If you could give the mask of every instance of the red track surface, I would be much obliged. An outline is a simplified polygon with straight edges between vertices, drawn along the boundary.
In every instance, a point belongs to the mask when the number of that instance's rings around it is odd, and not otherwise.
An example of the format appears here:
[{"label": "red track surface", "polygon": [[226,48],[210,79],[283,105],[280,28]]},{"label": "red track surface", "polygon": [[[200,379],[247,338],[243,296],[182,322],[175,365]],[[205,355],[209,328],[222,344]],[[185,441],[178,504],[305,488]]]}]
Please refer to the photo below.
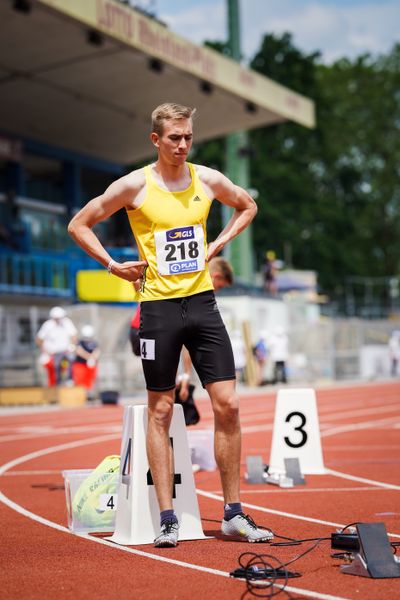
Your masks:
[{"label": "red track surface", "polygon": [[[245,551],[271,553],[285,563],[308,548],[312,543],[291,547],[274,547],[222,541],[219,537],[219,523],[223,510],[218,472],[199,472],[195,476],[204,531],[214,539],[181,542],[177,548],[157,550],[151,546],[119,547],[98,538],[76,536],[66,530],[66,511],[61,470],[93,468],[107,455],[119,453],[122,407],[100,406],[80,409],[21,412],[0,416],[1,478],[0,512],[2,527],[0,589],[2,597],[9,599],[57,598],[61,600],[90,598],[113,599],[204,599],[239,600],[245,590],[245,582],[227,577],[238,565],[238,556]],[[306,476],[306,485],[288,489],[265,485],[250,485],[242,482],[242,502],[253,506],[246,509],[258,523],[270,527],[278,534],[298,538],[329,537],[336,524],[383,521],[393,541],[400,541],[400,382],[319,389],[317,396],[325,466],[337,474]],[[373,579],[344,575],[338,567],[343,562],[331,558],[330,541],[323,541],[312,551],[288,568],[301,572],[303,577],[289,580],[292,598],[388,600],[400,597],[400,579]],[[266,463],[269,456],[276,391],[261,392],[243,397],[241,410],[243,431],[243,473],[246,455],[261,454]],[[202,418],[198,428],[212,427],[212,416],[208,401],[202,399],[198,402]],[[66,444],[64,449],[48,449]]]}]

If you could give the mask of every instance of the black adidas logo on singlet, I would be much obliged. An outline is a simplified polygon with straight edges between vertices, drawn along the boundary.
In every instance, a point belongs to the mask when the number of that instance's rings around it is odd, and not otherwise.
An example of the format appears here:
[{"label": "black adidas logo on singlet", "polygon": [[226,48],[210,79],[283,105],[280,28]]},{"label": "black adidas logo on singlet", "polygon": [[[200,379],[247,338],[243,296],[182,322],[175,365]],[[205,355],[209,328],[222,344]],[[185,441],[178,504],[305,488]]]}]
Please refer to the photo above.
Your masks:
[{"label": "black adidas logo on singlet", "polygon": [[197,194],[193,199],[193,201],[201,201],[201,199]]}]

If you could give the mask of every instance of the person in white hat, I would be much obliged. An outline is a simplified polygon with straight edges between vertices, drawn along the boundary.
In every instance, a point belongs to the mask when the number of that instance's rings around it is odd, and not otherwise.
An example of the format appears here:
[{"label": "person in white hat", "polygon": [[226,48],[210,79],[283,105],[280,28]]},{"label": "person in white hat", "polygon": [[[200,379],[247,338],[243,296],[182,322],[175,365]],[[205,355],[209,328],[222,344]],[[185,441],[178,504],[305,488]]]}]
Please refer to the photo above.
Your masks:
[{"label": "person in white hat", "polygon": [[37,333],[36,342],[41,351],[40,362],[47,370],[48,382],[48,387],[58,385],[64,380],[68,383],[72,381],[72,366],[73,354],[77,340],[77,330],[71,319],[68,318],[64,309],[59,306],[54,306],[49,313],[49,319],[44,322]]}]

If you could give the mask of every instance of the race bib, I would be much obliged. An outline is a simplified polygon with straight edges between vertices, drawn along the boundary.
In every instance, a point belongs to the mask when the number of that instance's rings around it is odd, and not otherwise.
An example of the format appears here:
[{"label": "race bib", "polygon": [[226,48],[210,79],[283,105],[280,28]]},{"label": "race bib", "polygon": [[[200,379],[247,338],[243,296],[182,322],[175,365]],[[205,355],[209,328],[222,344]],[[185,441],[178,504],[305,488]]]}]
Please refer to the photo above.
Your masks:
[{"label": "race bib", "polygon": [[177,275],[204,270],[205,266],[204,232],[201,224],[182,227],[161,231],[155,233],[155,239],[157,266],[159,274],[164,275]]}]

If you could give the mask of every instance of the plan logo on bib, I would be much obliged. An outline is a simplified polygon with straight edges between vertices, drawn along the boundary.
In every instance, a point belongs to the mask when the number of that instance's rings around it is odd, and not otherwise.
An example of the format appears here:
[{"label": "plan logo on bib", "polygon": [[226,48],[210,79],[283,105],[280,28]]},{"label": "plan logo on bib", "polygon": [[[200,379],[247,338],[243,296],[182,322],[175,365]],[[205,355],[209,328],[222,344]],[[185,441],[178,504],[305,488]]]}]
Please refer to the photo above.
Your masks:
[{"label": "plan logo on bib", "polygon": [[189,261],[179,262],[169,265],[170,272],[172,274],[179,274],[181,273],[197,271],[198,269],[198,264],[197,260],[193,260]]}]

